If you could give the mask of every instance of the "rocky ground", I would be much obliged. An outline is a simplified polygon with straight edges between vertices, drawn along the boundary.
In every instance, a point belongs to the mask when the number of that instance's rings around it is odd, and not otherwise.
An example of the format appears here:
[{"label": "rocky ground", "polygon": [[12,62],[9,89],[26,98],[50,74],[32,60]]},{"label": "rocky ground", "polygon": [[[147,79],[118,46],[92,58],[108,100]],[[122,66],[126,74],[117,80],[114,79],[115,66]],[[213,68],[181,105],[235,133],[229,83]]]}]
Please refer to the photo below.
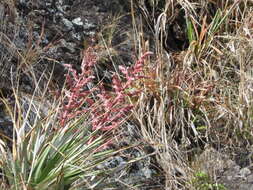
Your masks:
[{"label": "rocky ground", "polygon": [[[82,55],[82,51],[89,46],[97,47],[103,58],[98,69],[104,71],[99,73],[105,76],[113,68],[113,63],[120,64],[129,64],[134,54],[132,40],[130,37],[132,32],[130,9],[129,2],[120,0],[46,0],[42,1],[18,0],[13,5],[11,1],[0,4],[0,88],[3,92],[2,96],[11,99],[12,84],[20,86],[21,91],[27,94],[32,93],[37,84],[43,86],[43,82],[36,84],[32,77],[39,79],[44,71],[48,72],[53,71],[53,80],[52,89],[62,85],[64,69],[62,64],[73,64],[78,69]],[[207,170],[208,174],[212,170],[218,183],[224,184],[230,190],[238,189],[243,190],[253,189],[252,156],[252,152],[247,152],[243,156],[240,149],[234,157],[222,150],[218,151],[208,147],[199,157],[202,170]],[[156,167],[152,157],[148,157],[134,164],[131,167],[119,172],[124,183],[133,185],[142,182],[143,186],[138,189],[163,189],[163,183],[164,177]],[[0,132],[11,137],[12,129],[10,120],[3,109],[4,106],[0,104]],[[168,51],[178,51],[183,49],[187,46],[183,34],[172,38],[167,42],[173,45],[167,48]],[[115,165],[123,166],[128,158],[123,156],[118,156],[106,166]],[[126,153],[130,157],[146,156],[147,152],[145,152],[135,149]],[[138,138],[130,137],[134,130],[129,123],[125,134],[129,136],[128,142],[137,141]],[[34,64],[33,70],[36,70],[36,76],[31,75],[29,64]],[[105,43],[109,46],[107,50],[104,46]],[[107,51],[114,56],[110,57]],[[173,27],[171,30],[173,35]],[[174,44],[179,44],[180,41],[180,46]],[[97,76],[103,78],[103,76]]]},{"label": "rocky ground", "polygon": [[[131,18],[129,14],[129,4],[118,1],[109,1],[92,0],[90,1],[52,0],[39,1],[21,0],[14,3],[16,4],[0,4],[0,15],[1,19],[0,28],[0,55],[1,59],[0,68],[1,73],[0,78],[0,88],[3,93],[2,96],[9,98],[10,104],[13,99],[12,92],[12,86],[19,86],[20,90],[23,94],[25,99],[33,92],[37,85],[43,87],[44,83],[42,82],[38,84],[34,82],[41,77],[43,72],[50,74],[53,70],[53,79],[54,83],[52,88],[62,85],[64,70],[63,64],[72,64],[78,71],[82,56],[82,51],[90,46],[99,47],[102,59],[98,69],[100,74],[108,72],[112,69],[112,61],[119,64],[130,64],[132,51],[130,42],[126,35],[131,32]],[[141,189],[161,188],[163,177],[155,179],[153,176],[158,171],[152,165],[150,158],[137,162],[130,167],[125,168],[126,161],[133,158],[142,157],[147,154],[140,150],[134,149],[125,153],[125,156],[119,156],[107,163],[104,167],[109,167],[122,166],[122,171],[118,171],[113,178],[120,176],[120,180],[124,183],[133,185],[138,184],[142,184]],[[7,137],[12,138],[12,123],[2,102],[0,114],[0,132]],[[117,56],[109,58],[108,50],[100,48],[107,42],[110,47],[113,51],[117,51]],[[133,144],[135,138],[131,137],[127,140]],[[36,73],[35,80],[31,74],[33,70]],[[130,130],[129,126],[129,134],[134,132]],[[123,185],[119,182],[119,187]],[[28,66],[32,64],[33,68]]]}]

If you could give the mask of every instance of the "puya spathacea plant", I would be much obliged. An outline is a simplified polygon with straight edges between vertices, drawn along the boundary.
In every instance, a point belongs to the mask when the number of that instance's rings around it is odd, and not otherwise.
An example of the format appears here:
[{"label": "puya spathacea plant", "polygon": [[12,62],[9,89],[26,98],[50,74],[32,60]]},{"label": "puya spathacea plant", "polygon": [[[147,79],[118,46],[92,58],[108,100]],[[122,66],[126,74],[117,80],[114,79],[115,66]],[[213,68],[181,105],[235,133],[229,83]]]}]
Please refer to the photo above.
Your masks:
[{"label": "puya spathacea plant", "polygon": [[[101,84],[93,88],[89,88],[89,84],[93,79],[93,67],[96,63],[96,56],[92,49],[88,49],[85,54],[81,67],[82,72],[78,73],[69,65],[65,66],[70,69],[66,77],[66,85],[61,92],[60,97],[53,102],[47,112],[46,117],[40,118],[40,107],[43,103],[38,104],[35,100],[35,96],[31,96],[29,108],[23,111],[18,94],[14,89],[16,99],[14,110],[10,108],[9,111],[12,117],[15,136],[12,143],[12,151],[7,148],[1,148],[0,161],[0,166],[3,186],[3,189],[75,189],[81,188],[86,189],[104,187],[108,185],[105,181],[108,173],[113,172],[109,169],[98,169],[101,164],[114,155],[118,151],[110,149],[107,145],[113,141],[114,137],[111,131],[121,125],[129,112],[134,106],[128,102],[128,96],[136,96],[138,92],[127,91],[135,81],[143,77],[140,75],[144,60],[150,53],[145,54],[131,68],[119,67],[126,78],[125,82],[121,81],[117,74],[113,74],[112,84],[113,92],[107,92]],[[24,127],[27,126],[29,112],[32,112],[31,107],[37,107],[35,122],[30,126],[30,130],[24,132]],[[23,116],[17,113],[27,112],[26,116]],[[45,90],[42,98],[49,91]]]},{"label": "puya spathacea plant", "polygon": [[[15,103],[14,107],[8,107],[13,123],[13,137],[11,147],[7,148],[5,143],[1,141],[0,166],[0,175],[2,179],[1,189],[74,189],[81,184],[85,187],[89,188],[97,186],[106,175],[106,171],[97,169],[96,167],[114,154],[115,151],[103,148],[108,141],[113,138],[110,134],[98,135],[98,130],[93,132],[87,127],[89,121],[86,115],[74,120],[68,121],[67,127],[57,127],[59,123],[57,110],[60,105],[59,102],[52,102],[51,107],[48,107],[46,116],[42,118],[41,107],[43,102],[37,102],[35,96],[31,97],[30,102],[28,107],[22,107],[22,98],[18,92],[14,92],[15,98]],[[32,113],[34,121],[31,124],[28,118]],[[95,181],[89,180],[97,176],[104,176]],[[46,90],[42,97],[45,97]],[[7,102],[5,101],[6,106],[8,106]]]}]

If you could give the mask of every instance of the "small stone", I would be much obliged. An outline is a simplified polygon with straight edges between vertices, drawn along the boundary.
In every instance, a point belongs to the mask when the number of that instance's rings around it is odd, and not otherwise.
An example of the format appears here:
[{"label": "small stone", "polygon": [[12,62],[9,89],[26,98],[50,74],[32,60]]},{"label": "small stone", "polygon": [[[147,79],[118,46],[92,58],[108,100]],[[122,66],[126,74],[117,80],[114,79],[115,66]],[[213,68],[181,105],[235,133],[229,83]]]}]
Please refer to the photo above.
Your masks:
[{"label": "small stone", "polygon": [[64,13],[63,6],[62,8],[63,2],[62,0],[58,0],[60,1],[56,1],[55,5],[56,7],[59,11]]},{"label": "small stone", "polygon": [[85,22],[84,26],[83,24],[84,30],[91,30],[96,28],[96,25],[92,23],[90,23],[86,18]]},{"label": "small stone", "polygon": [[79,42],[81,39],[81,35],[78,33],[71,31],[70,33],[72,37],[73,38],[78,40]]},{"label": "small stone", "polygon": [[233,178],[233,176],[228,176],[226,177],[228,181],[231,181]]},{"label": "small stone", "polygon": [[251,174],[251,171],[247,168],[242,168],[239,173],[241,177],[245,177]]},{"label": "small stone", "polygon": [[73,19],[72,22],[73,23],[79,26],[82,26],[83,24],[83,23],[80,17]]},{"label": "small stone", "polygon": [[149,168],[145,167],[146,168],[142,168],[141,170],[143,174],[146,178],[151,178],[152,176],[152,172]]},{"label": "small stone", "polygon": [[61,39],[60,41],[61,47],[68,49],[71,53],[74,53],[75,51],[75,47],[74,49],[75,44],[70,42],[66,42],[66,40],[65,39]]},{"label": "small stone", "polygon": [[65,18],[62,18],[62,21],[65,26],[66,26],[67,30],[72,30],[73,26],[72,22]]}]

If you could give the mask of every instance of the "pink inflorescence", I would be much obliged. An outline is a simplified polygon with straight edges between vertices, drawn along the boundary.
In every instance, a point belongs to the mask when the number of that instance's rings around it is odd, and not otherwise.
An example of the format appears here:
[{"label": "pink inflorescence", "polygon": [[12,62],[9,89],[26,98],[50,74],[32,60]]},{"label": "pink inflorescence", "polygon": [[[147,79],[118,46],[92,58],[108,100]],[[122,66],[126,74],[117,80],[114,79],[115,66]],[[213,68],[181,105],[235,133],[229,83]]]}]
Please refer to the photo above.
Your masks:
[{"label": "pink inflorescence", "polygon": [[[126,115],[133,107],[133,105],[127,101],[127,97],[132,96],[138,95],[138,91],[127,92],[127,89],[131,88],[132,83],[139,79],[145,77],[140,73],[143,73],[143,68],[146,57],[153,53],[149,52],[146,53],[136,62],[134,66],[128,68],[121,66],[119,67],[120,71],[124,74],[125,79],[124,83],[115,72],[112,77],[112,91],[106,91],[102,83],[96,88],[89,89],[88,85],[94,78],[93,68],[97,62],[97,58],[95,53],[92,48],[89,48],[85,51],[81,67],[81,72],[79,73],[69,65],[65,65],[69,71],[66,75],[66,89],[64,92],[65,97],[64,101],[63,106],[60,112],[60,125],[65,126],[68,121],[78,116],[83,113],[90,113],[91,117],[92,130],[98,130],[107,131],[118,127],[124,119]],[[99,106],[95,103],[99,101]],[[93,95],[91,99],[92,93]]]}]

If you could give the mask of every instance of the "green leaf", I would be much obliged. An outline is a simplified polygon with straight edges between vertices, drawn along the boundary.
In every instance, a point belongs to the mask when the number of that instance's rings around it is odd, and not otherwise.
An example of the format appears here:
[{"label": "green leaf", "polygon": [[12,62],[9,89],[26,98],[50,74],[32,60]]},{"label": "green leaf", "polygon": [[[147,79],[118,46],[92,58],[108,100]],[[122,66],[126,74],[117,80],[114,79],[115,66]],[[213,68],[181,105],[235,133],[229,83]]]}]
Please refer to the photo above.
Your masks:
[{"label": "green leaf", "polygon": [[186,20],[187,28],[187,34],[189,42],[190,43],[197,40],[196,37],[195,32],[191,19],[187,18]]}]

